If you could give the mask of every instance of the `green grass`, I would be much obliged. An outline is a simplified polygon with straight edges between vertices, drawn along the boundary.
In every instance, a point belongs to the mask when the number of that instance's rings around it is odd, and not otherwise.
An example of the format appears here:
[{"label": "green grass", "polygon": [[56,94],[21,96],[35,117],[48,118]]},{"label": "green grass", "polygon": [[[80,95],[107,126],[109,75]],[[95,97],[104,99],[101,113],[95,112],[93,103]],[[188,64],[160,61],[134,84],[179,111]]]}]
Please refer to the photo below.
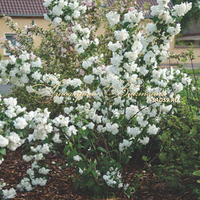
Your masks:
[{"label": "green grass", "polygon": [[[184,72],[188,74],[193,74],[193,69],[186,69],[188,68],[184,69]],[[195,73],[195,75],[200,75],[200,68],[196,68],[198,69],[194,69]]]}]

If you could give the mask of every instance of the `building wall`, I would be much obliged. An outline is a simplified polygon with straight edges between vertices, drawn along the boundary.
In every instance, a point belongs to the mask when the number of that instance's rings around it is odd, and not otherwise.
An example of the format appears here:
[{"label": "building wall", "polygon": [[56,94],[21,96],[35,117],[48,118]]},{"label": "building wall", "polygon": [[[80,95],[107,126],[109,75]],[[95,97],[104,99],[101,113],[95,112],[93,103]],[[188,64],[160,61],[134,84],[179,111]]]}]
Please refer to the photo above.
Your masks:
[{"label": "building wall", "polygon": [[[26,25],[28,25],[32,23],[32,20],[34,20],[34,24],[35,24],[40,27],[44,27],[42,28],[47,29],[49,23],[50,22],[46,20],[45,21],[43,17],[39,18],[40,17],[13,17],[14,24],[15,23],[17,23],[20,28],[22,28]],[[1,16],[0,21],[0,38],[1,38],[5,36],[5,33],[12,33],[9,28],[9,27],[5,25],[4,20]],[[7,59],[8,57],[9,56],[4,56],[4,51],[1,47],[0,49],[0,54],[2,55],[2,59]],[[40,43],[40,39],[37,35],[35,38],[35,46],[38,46]]]},{"label": "building wall", "polygon": [[[19,27],[22,28],[26,25],[29,25],[34,19],[34,24],[35,24],[40,27],[42,27],[45,29],[49,28],[48,27],[49,21],[44,20],[41,16],[41,18],[28,17],[24,18],[17,17],[13,17],[14,22],[17,22]],[[4,19],[2,18],[0,18],[0,38],[4,37],[4,34],[7,33],[13,33],[9,30],[8,26],[5,26]],[[173,38],[171,42],[169,52],[173,52],[177,54],[187,50],[189,48],[175,48],[174,43],[175,42]],[[194,54],[196,58],[193,62],[196,63],[200,63],[200,57],[197,56],[200,56],[200,48],[193,48],[194,52]],[[104,34],[104,29],[102,24],[101,27],[97,30],[97,34],[98,36],[102,34]],[[35,46],[38,46],[40,43],[40,38],[36,36],[35,39]],[[4,52],[4,51],[1,47],[0,50],[0,54],[2,55],[2,59],[6,59],[9,57],[7,56],[3,56]],[[177,60],[173,59],[170,59],[170,63],[173,64],[177,63]],[[167,59],[164,63],[164,64],[168,64],[169,62]]]},{"label": "building wall", "polygon": [[[173,37],[172,40],[170,44],[170,48],[169,48],[168,52],[175,52],[173,53],[178,54],[182,52],[187,51],[188,48],[176,48],[175,45],[175,40]],[[197,56],[200,56],[200,48],[193,48],[194,54],[196,59],[192,62],[196,64],[200,63],[200,57]],[[101,25],[101,26],[97,31],[97,36],[100,36],[102,34],[103,36],[105,29],[103,27],[103,25]],[[177,60],[175,59],[170,59],[170,62],[168,59],[163,63],[161,63],[165,65],[169,64],[169,62],[172,64],[177,64]],[[185,64],[183,63],[182,63],[179,61],[180,64]],[[190,61],[188,61],[188,64],[190,64]],[[200,65],[199,66],[200,68]]]},{"label": "building wall", "polygon": [[189,28],[188,29],[188,33],[186,34],[200,34],[200,23],[198,22],[190,22]]}]

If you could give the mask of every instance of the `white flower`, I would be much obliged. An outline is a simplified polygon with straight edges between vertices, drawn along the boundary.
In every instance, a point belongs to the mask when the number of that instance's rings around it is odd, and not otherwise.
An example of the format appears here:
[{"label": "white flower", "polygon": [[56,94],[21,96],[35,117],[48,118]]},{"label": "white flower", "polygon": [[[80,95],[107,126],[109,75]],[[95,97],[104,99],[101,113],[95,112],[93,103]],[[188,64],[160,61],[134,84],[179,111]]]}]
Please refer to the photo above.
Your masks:
[{"label": "white flower", "polygon": [[142,141],[140,138],[139,142],[144,145],[146,145],[149,141],[149,137],[143,137]]},{"label": "white flower", "polygon": [[189,76],[188,78],[186,74],[182,79],[183,80],[181,80],[183,84],[187,85],[188,84],[189,86],[192,80]]},{"label": "white flower", "polygon": [[31,63],[32,65],[32,67],[42,68],[42,63],[41,58],[37,58],[37,60]]},{"label": "white flower", "polygon": [[28,74],[31,72],[30,67],[31,65],[28,63],[23,63],[23,66],[20,67],[21,72]]},{"label": "white flower", "polygon": [[42,186],[46,185],[47,181],[47,179],[43,178],[40,177],[38,183],[39,181],[39,185]]},{"label": "white flower", "polygon": [[16,192],[14,188],[10,188],[12,189],[7,190],[9,189],[2,190],[3,192],[3,196],[4,194],[3,198],[6,199],[11,199],[15,198],[16,194]]},{"label": "white flower", "polygon": [[53,100],[54,100],[55,103],[59,104],[63,103],[64,97],[62,96],[54,96]]},{"label": "white flower", "polygon": [[15,112],[15,109],[10,107],[9,106],[9,110],[6,110],[5,113],[9,118],[12,118],[17,116]]},{"label": "white flower", "polygon": [[111,132],[114,136],[115,135],[120,131],[118,131],[119,125],[116,123],[115,123],[111,125],[111,123],[107,123],[106,126],[107,131]]},{"label": "white flower", "polygon": [[34,170],[30,168],[27,170],[27,174],[31,175],[29,176],[34,176]]},{"label": "white flower", "polygon": [[17,115],[25,111],[26,109],[26,107],[21,108],[21,106],[17,105],[16,108],[16,113]]},{"label": "white flower", "polygon": [[79,169],[79,173],[82,174],[83,174],[83,171],[80,167]]},{"label": "white flower", "polygon": [[172,35],[176,35],[181,31],[181,27],[180,24],[177,24],[175,28],[173,27],[169,27],[167,30],[167,32],[171,34]]},{"label": "white flower", "polygon": [[63,14],[62,8],[61,7],[57,5],[58,6],[54,6],[52,10],[52,14],[56,16],[59,16]]},{"label": "white flower", "polygon": [[51,4],[52,0],[44,0],[43,6],[44,5],[46,7],[47,7]]},{"label": "white flower", "polygon": [[[4,159],[3,157],[0,161],[0,166],[4,160]],[[1,189],[1,188],[0,187],[0,189]]]},{"label": "white flower", "polygon": [[75,135],[77,134],[77,130],[75,126],[73,125],[71,125],[68,129],[66,134],[70,137],[72,134]]},{"label": "white flower", "polygon": [[23,160],[27,162],[31,161],[33,157],[31,156],[23,155]]},{"label": "white flower", "polygon": [[43,178],[39,177],[41,178],[32,179],[32,184],[34,185],[38,185],[42,186],[46,185],[47,181],[47,179]]},{"label": "white flower", "polygon": [[41,153],[34,155],[36,161],[42,160],[44,158],[42,153]]},{"label": "white flower", "polygon": [[86,84],[91,84],[93,81],[95,77],[93,76],[95,75],[90,75],[92,74],[88,75],[87,75],[83,78],[84,82],[88,83]]},{"label": "white flower", "polygon": [[139,125],[143,127],[145,127],[148,123],[148,121],[147,120],[143,121],[143,116],[139,116],[136,118]]},{"label": "white flower", "polygon": [[125,139],[123,139],[123,142],[119,144],[119,151],[121,151],[121,152],[125,150],[127,148],[131,146],[132,142],[133,141],[129,141]]},{"label": "white flower", "polygon": [[21,140],[18,134],[14,132],[11,132],[9,136],[8,137],[9,141],[15,143],[20,143]]},{"label": "white flower", "polygon": [[123,57],[124,56],[121,56],[115,53],[113,53],[113,57],[111,58],[111,62],[114,66],[118,67],[122,61]]},{"label": "white flower", "polygon": [[183,86],[182,83],[175,83],[171,86],[173,87],[175,93],[178,93],[183,90]]},{"label": "white flower", "polygon": [[28,112],[30,113],[24,115],[24,117],[26,121],[30,121],[34,118],[35,114],[33,111]]},{"label": "white flower", "polygon": [[91,122],[86,126],[90,129],[93,129],[95,125],[93,122]]},{"label": "white flower", "polygon": [[76,161],[80,161],[81,159],[82,158],[78,155],[74,156],[73,155],[73,159]]},{"label": "white flower", "polygon": [[1,191],[3,187],[6,186],[6,183],[3,182],[3,179],[0,179],[0,189]]},{"label": "white flower", "polygon": [[72,18],[69,16],[67,15],[64,17],[66,21],[70,21]]},{"label": "white flower", "polygon": [[74,43],[75,43],[77,38],[77,34],[76,33],[72,33],[72,34],[68,36],[69,40],[73,42]]},{"label": "white flower", "polygon": [[9,142],[8,148],[12,150],[14,150],[21,145],[21,140],[19,136],[19,135],[14,132],[11,132],[9,136],[6,138],[10,141]]},{"label": "white flower", "polygon": [[87,8],[87,6],[80,5],[78,8],[78,10],[83,12],[84,14],[86,12]]},{"label": "white flower", "polygon": [[41,174],[45,174],[44,175],[48,174],[48,173],[50,170],[43,167],[41,168],[37,171]]},{"label": "white flower", "polygon": [[21,55],[19,56],[19,60],[20,58],[24,63],[27,59],[28,61],[30,56],[26,51],[23,51]]},{"label": "white flower", "polygon": [[58,133],[56,133],[52,139],[55,143],[61,143],[63,141],[61,140],[60,140],[59,136],[60,138],[60,134]]},{"label": "white flower", "polygon": [[129,62],[132,62],[136,60],[138,56],[138,54],[135,50],[134,52],[127,52],[123,55],[127,58],[128,58]]},{"label": "white flower", "polygon": [[62,19],[60,17],[56,17],[53,21],[54,25],[57,26],[62,22]]},{"label": "white flower", "polygon": [[69,5],[70,9],[75,10],[79,5],[80,4],[76,1],[75,0],[72,4],[70,1]]},{"label": "white flower", "polygon": [[7,106],[15,107],[17,104],[17,99],[12,97],[8,98],[4,98],[4,101]]},{"label": "white flower", "polygon": [[40,80],[40,79],[42,75],[40,72],[37,71],[35,72],[31,75],[33,79],[38,80],[36,81]]},{"label": "white flower", "polygon": [[99,39],[97,38],[94,39],[94,44],[97,45],[99,44]]},{"label": "white flower", "polygon": [[109,22],[111,27],[118,23],[120,20],[120,15],[116,12],[110,11],[112,12],[110,12],[106,14],[106,18],[107,18]]},{"label": "white flower", "polygon": [[192,8],[192,3],[190,2],[191,3],[185,2],[187,3],[181,3],[180,5],[176,5],[174,6],[174,10],[173,15],[176,16],[180,16],[178,17],[183,16]]},{"label": "white flower", "polygon": [[74,14],[73,12],[72,17],[74,17],[76,20],[80,15],[80,11],[76,10],[74,10]]},{"label": "white flower", "polygon": [[19,80],[23,83],[28,83],[29,81],[29,79],[26,74],[23,74],[20,78]]},{"label": "white flower", "polygon": [[68,114],[72,111],[73,111],[74,108],[71,106],[69,107],[65,107],[64,110],[65,113]]},{"label": "white flower", "polygon": [[43,15],[45,20],[49,21],[50,19],[46,13]]},{"label": "white flower", "polygon": [[0,147],[5,147],[9,144],[9,140],[4,137],[1,135],[0,136]]},{"label": "white flower", "polygon": [[156,135],[159,129],[160,128],[157,128],[154,124],[152,125],[149,124],[149,129],[148,127],[147,133],[149,133],[151,135]]},{"label": "white flower", "polygon": [[159,108],[164,112],[168,112],[172,109],[172,105],[165,106],[164,104]]},{"label": "white flower", "polygon": [[16,57],[13,55],[8,57],[10,57],[9,63],[13,65],[16,63]]},{"label": "white flower", "polygon": [[148,23],[145,29],[147,34],[150,35],[157,31],[157,27],[156,24],[150,23]]},{"label": "white flower", "polygon": [[144,76],[150,71],[146,69],[146,66],[141,66],[139,69],[140,74],[142,74]]},{"label": "white flower", "polygon": [[48,143],[46,143],[46,145],[45,143],[40,151],[42,154],[48,154],[50,151]]},{"label": "white flower", "polygon": [[141,130],[137,127],[132,128],[128,127],[127,130],[127,134],[128,132],[129,136],[135,137],[141,133]]},{"label": "white flower", "polygon": [[131,106],[126,108],[126,118],[129,119],[135,115],[139,110],[137,106],[131,105]]},{"label": "white flower", "polygon": [[118,40],[116,43],[112,43],[111,41],[108,43],[108,47],[111,51],[115,52],[117,49],[121,49],[122,47],[122,46],[119,42]]},{"label": "white flower", "polygon": [[157,2],[159,5],[160,6],[167,7],[167,3],[168,4],[170,0],[157,0]]},{"label": "white flower", "polygon": [[123,29],[120,31],[115,31],[114,33],[116,40],[120,41],[124,41],[129,38],[129,33],[125,30],[127,29]]},{"label": "white flower", "polygon": [[23,117],[19,117],[14,120],[14,125],[16,129],[24,129],[28,124],[24,118]]}]

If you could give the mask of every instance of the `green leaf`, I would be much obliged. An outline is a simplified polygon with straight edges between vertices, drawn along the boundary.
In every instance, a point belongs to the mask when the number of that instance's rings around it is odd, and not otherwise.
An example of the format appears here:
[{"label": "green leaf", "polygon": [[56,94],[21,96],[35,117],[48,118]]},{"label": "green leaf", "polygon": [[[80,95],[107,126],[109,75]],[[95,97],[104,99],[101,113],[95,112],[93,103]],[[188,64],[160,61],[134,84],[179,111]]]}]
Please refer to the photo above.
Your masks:
[{"label": "green leaf", "polygon": [[16,63],[20,65],[22,65],[22,63],[21,59],[17,58]]},{"label": "green leaf", "polygon": [[87,124],[89,124],[89,122],[85,119],[82,120]]},{"label": "green leaf", "polygon": [[193,174],[193,175],[198,176],[200,176],[200,169],[199,171],[195,171]]},{"label": "green leaf", "polygon": [[103,152],[107,153],[107,152],[104,148],[100,147],[97,148],[97,149]]},{"label": "green leaf", "polygon": [[98,172],[92,171],[93,176],[96,178],[97,178],[98,174],[96,173]]},{"label": "green leaf", "polygon": [[89,139],[88,141],[84,143],[84,149],[87,149],[89,147],[90,143]]},{"label": "green leaf", "polygon": [[154,24],[155,23],[158,21],[158,17],[154,17],[153,20]]},{"label": "green leaf", "polygon": [[83,139],[88,140],[88,137],[84,135],[82,137]]},{"label": "green leaf", "polygon": [[186,62],[187,60],[186,56],[185,58],[183,58],[182,57],[181,62]]},{"label": "green leaf", "polygon": [[76,125],[79,121],[81,118],[81,116],[78,116],[75,121],[74,125]]},{"label": "green leaf", "polygon": [[91,177],[88,181],[88,187],[90,188],[94,186],[94,184],[95,184],[93,179]]},{"label": "green leaf", "polygon": [[66,153],[69,147],[68,146],[68,145],[64,147],[64,155],[66,155]]},{"label": "green leaf", "polygon": [[82,160],[78,162],[77,165],[79,168],[84,169],[85,165],[84,161]]},{"label": "green leaf", "polygon": [[73,150],[72,152],[71,150],[71,156],[75,156],[78,155],[77,151]]},{"label": "green leaf", "polygon": [[180,68],[182,68],[184,66],[181,64],[176,65]]},{"label": "green leaf", "polygon": [[79,181],[76,181],[74,184],[76,190],[78,188],[80,184]]},{"label": "green leaf", "polygon": [[127,124],[129,120],[125,118],[122,120],[121,121],[121,125],[123,126]]},{"label": "green leaf", "polygon": [[143,155],[142,158],[143,161],[147,162],[149,160],[148,157]]},{"label": "green leaf", "polygon": [[6,148],[2,148],[1,147],[0,152],[2,155],[6,155]]}]

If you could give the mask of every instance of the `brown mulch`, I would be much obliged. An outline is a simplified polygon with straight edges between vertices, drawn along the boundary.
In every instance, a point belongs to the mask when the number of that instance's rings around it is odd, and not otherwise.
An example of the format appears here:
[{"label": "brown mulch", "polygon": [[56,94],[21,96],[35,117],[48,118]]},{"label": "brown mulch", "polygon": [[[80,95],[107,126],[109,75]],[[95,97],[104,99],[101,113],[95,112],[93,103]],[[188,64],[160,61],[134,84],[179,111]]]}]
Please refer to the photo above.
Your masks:
[{"label": "brown mulch", "polygon": [[[38,186],[33,190],[29,192],[19,192],[17,189],[17,196],[14,200],[62,200],[66,199],[87,200],[92,200],[93,198],[88,194],[84,194],[79,191],[75,191],[72,179],[68,179],[66,178],[73,175],[73,170],[67,168],[59,169],[59,167],[66,165],[65,161],[62,156],[56,156],[52,154],[50,158],[47,162],[51,169],[48,180],[46,186],[42,187]],[[195,196],[192,194],[192,190],[186,191],[180,193],[176,193],[163,182],[156,183],[150,184],[152,179],[157,176],[154,174],[143,173],[143,175],[141,178],[141,185],[131,199],[142,200],[196,200]],[[30,167],[30,163],[26,163],[22,158],[22,152],[21,147],[15,151],[11,151],[7,150],[7,154],[4,158],[4,162],[0,166],[0,179],[4,179],[7,185],[2,189],[8,189],[12,187],[16,188],[16,186],[26,174],[26,170]],[[138,166],[130,166],[133,171],[132,176],[140,172]],[[123,199],[129,199],[124,197],[125,198],[116,198],[112,200]],[[60,165],[58,167],[57,164],[52,164],[52,160]]]}]

